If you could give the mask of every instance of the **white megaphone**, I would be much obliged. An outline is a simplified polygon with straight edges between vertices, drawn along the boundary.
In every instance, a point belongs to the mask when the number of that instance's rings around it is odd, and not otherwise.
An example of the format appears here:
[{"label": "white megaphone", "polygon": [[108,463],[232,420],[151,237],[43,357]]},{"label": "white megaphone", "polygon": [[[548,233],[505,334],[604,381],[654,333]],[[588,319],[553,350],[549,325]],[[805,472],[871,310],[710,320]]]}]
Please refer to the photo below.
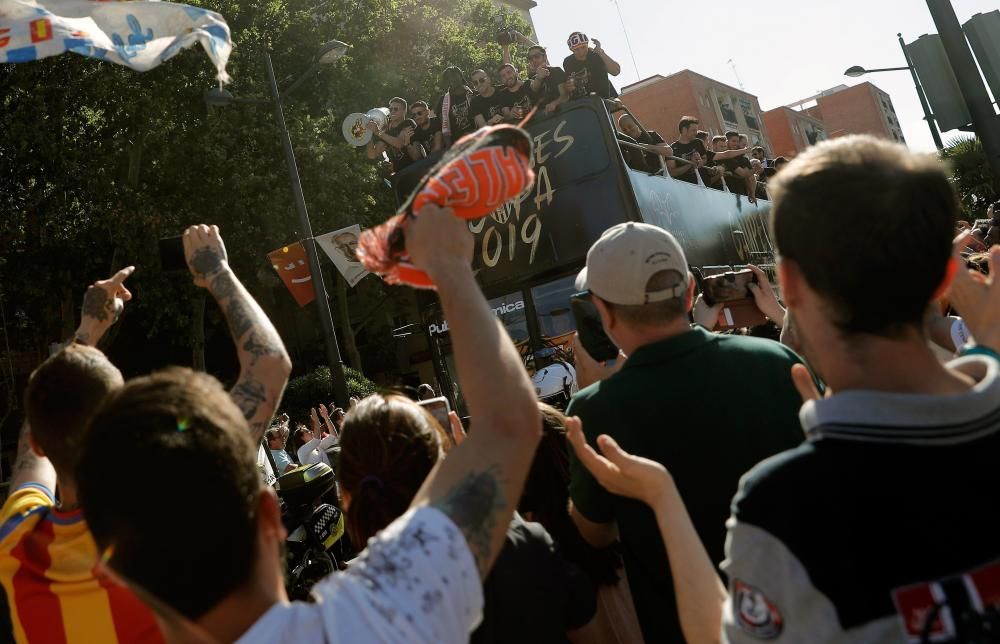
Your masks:
[{"label": "white megaphone", "polygon": [[347,142],[357,147],[364,146],[371,140],[373,133],[368,127],[368,123],[375,123],[379,131],[383,130],[387,126],[389,118],[389,108],[380,107],[371,109],[366,113],[352,113],[345,118],[342,127],[342,132]]}]

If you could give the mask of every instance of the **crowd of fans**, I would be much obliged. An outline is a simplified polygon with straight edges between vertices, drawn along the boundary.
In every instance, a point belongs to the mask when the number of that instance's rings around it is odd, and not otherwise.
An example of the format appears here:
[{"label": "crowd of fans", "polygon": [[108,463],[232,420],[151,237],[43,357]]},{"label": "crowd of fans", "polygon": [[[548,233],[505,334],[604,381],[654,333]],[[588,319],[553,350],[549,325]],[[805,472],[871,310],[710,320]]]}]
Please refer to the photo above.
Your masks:
[{"label": "crowd of fans", "polygon": [[[1000,482],[1000,283],[993,276],[1000,248],[989,249],[988,274],[967,270],[968,232],[953,243],[960,211],[954,191],[939,163],[870,137],[845,137],[805,151],[770,181],[781,300],[764,272],[754,266],[750,297],[762,314],[782,329],[783,342],[715,332],[725,305],[700,297],[682,248],[669,231],[639,222],[615,225],[591,247],[576,287],[588,293],[620,357],[600,364],[574,343],[580,389],[564,414],[538,402],[517,350],[476,285],[471,263],[473,240],[465,223],[446,209],[428,205],[404,229],[407,255],[437,286],[471,423],[467,429],[452,411],[445,428],[417,401],[435,393],[424,385],[411,397],[387,393],[316,407],[293,432],[288,415],[273,420],[292,366],[279,334],[231,269],[218,228],[192,225],[183,236],[193,282],[213,296],[227,320],[242,369],[229,391],[210,375],[176,367],[126,382],[96,345],[130,300],[128,267],[86,289],[78,333],[33,373],[26,394],[26,421],[8,498],[0,515],[0,581],[8,602],[4,628],[15,641],[381,642],[689,642],[780,640],[800,642],[995,641],[1000,603],[1000,516],[991,501]],[[315,603],[288,602],[281,553],[288,534],[271,480],[298,466],[334,467],[347,536],[358,557],[314,586]],[[717,177],[720,163],[750,190],[761,154],[730,132],[707,149],[696,119],[683,119],[672,145],[628,120],[620,126],[652,154],[700,160],[666,166],[671,176]],[[495,95],[521,86],[514,69],[499,90],[480,69],[478,102],[455,69],[449,72],[445,115],[467,99],[467,116],[422,139],[443,144],[467,126],[511,117]],[[429,117],[426,103],[415,104],[414,127],[395,130],[405,149]],[[541,86],[558,76],[540,49],[534,76]],[[604,54],[589,49],[577,64],[611,67]],[[406,101],[394,99],[397,127],[406,111]]]},{"label": "crowd of fans", "polygon": [[[561,67],[550,65],[545,47],[533,45],[527,50],[528,64],[525,81],[512,62],[512,43],[504,46],[502,64],[496,69],[501,83],[496,84],[485,66],[472,72],[469,83],[459,67],[447,67],[442,74],[443,92],[431,110],[429,102],[421,100],[413,104],[407,118],[408,100],[397,96],[389,101],[389,122],[383,130],[374,121],[367,124],[374,135],[367,146],[367,158],[383,163],[390,174],[401,172],[414,163],[445,150],[461,137],[481,127],[503,123],[517,124],[534,108],[550,113],[569,100],[593,94],[605,99],[617,99],[618,94],[608,77],[620,74],[620,66],[594,41],[581,32],[573,32],[566,42],[572,53],[565,58]],[[762,146],[751,147],[747,136],[733,130],[716,135],[700,129],[697,118],[686,116],[679,121],[677,139],[669,145],[658,132],[645,130],[634,115],[625,112],[618,119],[618,135],[626,162],[631,168],[653,174],[660,174],[691,183],[701,183],[706,186],[747,196],[751,201],[768,198],[767,182],[788,160],[783,157],[768,160]],[[625,109],[620,103],[611,107],[612,112]]]},{"label": "crowd of fans", "polygon": [[512,62],[513,42],[504,46],[502,63],[496,70],[498,85],[486,66],[472,71],[467,81],[464,70],[451,65],[442,72],[442,95],[430,101],[420,100],[409,107],[406,99],[397,96],[390,100],[388,122],[384,129],[374,122],[367,123],[373,135],[367,146],[367,158],[385,163],[391,173],[399,173],[415,162],[445,150],[463,136],[483,126],[504,123],[517,124],[535,108],[551,113],[573,98],[595,94],[603,98],[613,98],[619,96],[607,76],[618,76],[621,67],[600,46],[598,41],[591,42],[584,33],[573,32],[567,42],[571,52],[561,67],[550,65],[545,47],[534,45],[527,50],[528,62],[526,81]]},{"label": "crowd of fans", "polygon": [[678,123],[678,138],[668,145],[659,133],[643,129],[637,118],[628,112],[618,117],[618,136],[626,162],[631,168],[652,174],[660,174],[691,183],[697,183],[720,190],[725,186],[730,192],[746,196],[754,203],[757,199],[769,199],[766,184],[788,161],[784,156],[767,160],[763,146],[749,147],[747,136],[733,130],[713,137],[708,131],[698,129],[699,122],[695,117],[683,116]]}]

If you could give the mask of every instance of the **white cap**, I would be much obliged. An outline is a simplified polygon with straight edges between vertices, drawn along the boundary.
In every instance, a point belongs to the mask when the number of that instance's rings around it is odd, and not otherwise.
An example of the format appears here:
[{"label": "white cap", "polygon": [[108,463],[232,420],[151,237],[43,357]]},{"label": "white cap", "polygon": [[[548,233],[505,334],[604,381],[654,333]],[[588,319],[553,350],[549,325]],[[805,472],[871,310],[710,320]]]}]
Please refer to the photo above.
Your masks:
[{"label": "white cap", "polygon": [[[689,286],[690,276],[684,252],[674,236],[660,227],[638,222],[627,222],[615,226],[604,232],[588,251],[586,266],[578,275],[575,284],[578,291],[589,291],[607,302],[620,305],[641,305],[685,296]],[[675,271],[683,276],[683,282],[670,288],[653,292],[646,292],[646,286],[652,276],[662,271]]]}]

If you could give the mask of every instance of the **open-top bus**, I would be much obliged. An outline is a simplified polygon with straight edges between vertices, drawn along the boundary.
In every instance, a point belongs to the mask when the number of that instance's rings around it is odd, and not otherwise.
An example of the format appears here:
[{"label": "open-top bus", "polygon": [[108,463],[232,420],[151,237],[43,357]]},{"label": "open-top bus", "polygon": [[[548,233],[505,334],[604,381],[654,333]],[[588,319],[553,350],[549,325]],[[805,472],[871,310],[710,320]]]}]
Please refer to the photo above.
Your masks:
[{"label": "open-top bus", "polygon": [[[555,363],[573,363],[568,345],[576,326],[569,305],[577,272],[583,267],[588,249],[609,226],[628,221],[640,221],[663,227],[675,235],[684,248],[690,266],[709,274],[723,267],[754,263],[767,267],[773,264],[773,250],[768,233],[769,201],[759,199],[753,204],[744,196],[671,178],[664,170],[653,175],[627,166],[608,108],[625,109],[592,96],[565,104],[552,116],[537,116],[525,126],[534,139],[535,184],[515,201],[468,225],[475,236],[474,269],[492,308],[522,352],[527,369],[534,375],[540,397],[552,395],[541,386],[542,374],[534,373]],[[460,393],[455,390],[448,326],[432,293],[420,297],[423,330],[427,335],[436,374],[443,393],[462,408]]]}]

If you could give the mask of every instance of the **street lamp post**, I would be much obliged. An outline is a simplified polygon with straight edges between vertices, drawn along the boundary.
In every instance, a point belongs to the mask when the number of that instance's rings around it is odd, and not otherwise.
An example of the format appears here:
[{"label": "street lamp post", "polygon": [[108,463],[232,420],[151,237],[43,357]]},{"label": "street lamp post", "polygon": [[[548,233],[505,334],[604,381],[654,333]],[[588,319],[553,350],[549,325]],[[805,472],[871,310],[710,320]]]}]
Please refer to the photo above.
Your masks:
[{"label": "street lamp post", "polygon": [[867,73],[893,71],[910,70],[924,115],[924,119],[927,123],[937,149],[943,149],[943,144],[934,117],[931,112],[926,96],[905,46],[904,40],[900,32],[897,35],[907,66],[903,67],[868,69],[858,66],[854,66],[845,71],[845,75],[852,77],[858,77]]},{"label": "street lamp post", "polygon": [[[300,228],[304,237],[303,242],[308,259],[315,293],[315,302],[323,333],[327,360],[330,368],[334,399],[340,404],[347,406],[349,396],[343,365],[315,242],[290,137],[285,122],[280,93],[269,52],[264,54],[264,59],[272,97],[268,99],[241,99],[218,87],[205,93],[205,100],[209,105],[220,106],[232,103],[259,104],[270,104],[273,108],[283,148]],[[331,41],[321,48],[316,60],[308,70],[287,89],[285,97],[296,89],[323,64],[333,63],[345,54],[349,46],[338,41]]]}]

